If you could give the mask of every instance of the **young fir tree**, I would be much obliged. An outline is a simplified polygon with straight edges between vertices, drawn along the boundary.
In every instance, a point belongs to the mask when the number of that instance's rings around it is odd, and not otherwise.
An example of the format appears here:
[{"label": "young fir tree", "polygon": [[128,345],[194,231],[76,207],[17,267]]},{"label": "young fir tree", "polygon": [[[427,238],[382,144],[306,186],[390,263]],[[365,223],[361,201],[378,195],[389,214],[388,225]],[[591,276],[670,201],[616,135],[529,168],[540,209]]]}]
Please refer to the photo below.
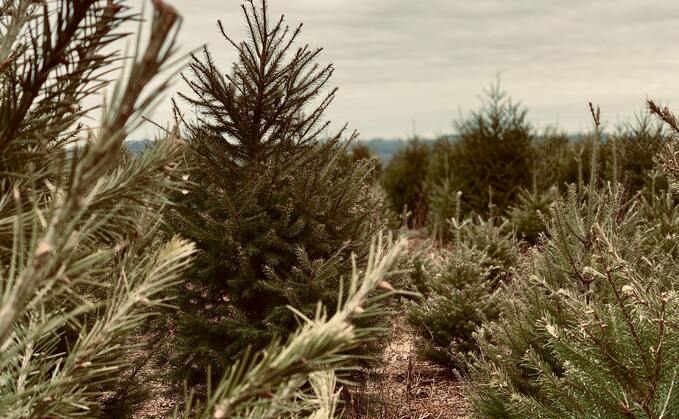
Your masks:
[{"label": "young fir tree", "polygon": [[[634,122],[621,124],[609,138],[607,142],[608,148],[616,147],[616,162],[615,175],[619,178],[614,180],[621,182],[631,195],[642,189],[648,181],[648,172],[655,167],[655,157],[672,141],[672,135],[665,125],[651,117],[648,113],[636,115]],[[613,175],[612,161],[608,176],[611,180]],[[611,155],[608,160],[613,160]],[[612,151],[607,152],[610,156]]]},{"label": "young fir tree", "polygon": [[567,134],[554,128],[548,128],[541,135],[534,139],[533,144],[533,153],[534,159],[532,163],[533,170],[532,171],[534,181],[537,185],[538,193],[543,193],[551,188],[555,188],[560,191],[565,190],[569,184],[578,182],[578,160],[580,149],[580,144]]},{"label": "young fir tree", "polygon": [[[615,185],[598,192],[591,184],[584,198],[572,188],[567,197],[556,202],[547,223],[548,239],[541,247],[532,249],[525,272],[516,278],[502,305],[502,313],[499,321],[485,325],[477,336],[482,351],[472,368],[472,379],[465,391],[474,415],[481,417],[646,417],[668,417],[679,408],[679,394],[676,389],[677,365],[679,361],[678,338],[679,301],[676,294],[677,260],[667,249],[675,245],[676,237],[657,235],[659,221],[652,211],[641,211],[623,199],[623,188]],[[663,156],[669,178],[676,178],[676,147]],[[651,109],[671,125],[676,122],[672,114],[651,104]]]},{"label": "young fir tree", "polygon": [[423,342],[420,351],[423,356],[461,372],[466,372],[468,364],[478,352],[478,345],[473,334],[483,322],[496,320],[499,314],[498,301],[498,290],[503,282],[509,282],[519,261],[518,243],[508,226],[508,220],[483,219],[479,217],[462,219],[459,215],[460,200],[461,196],[456,194],[455,215],[448,220],[450,241],[450,247],[437,258],[426,258],[417,262],[412,281],[424,298],[411,302],[408,306],[408,319],[418,331]]},{"label": "young fir tree", "polygon": [[461,209],[461,191],[456,191],[454,182],[450,178],[446,177],[430,188],[429,198],[429,226],[431,233],[435,240],[442,242],[448,242],[453,236],[453,232],[450,225],[451,220],[458,219]]},{"label": "young fir tree", "polygon": [[185,79],[194,94],[181,96],[197,111],[198,119],[187,124],[186,136],[191,150],[186,155],[187,170],[195,186],[188,195],[176,195],[176,205],[167,215],[172,230],[195,242],[200,252],[195,268],[181,290],[180,308],[175,318],[180,345],[179,359],[186,371],[202,374],[208,365],[218,372],[232,363],[235,356],[249,346],[261,349],[274,335],[284,336],[297,328],[297,321],[285,305],[290,305],[310,316],[319,300],[331,309],[335,306],[339,279],[351,272],[350,252],[357,253],[359,263],[365,258],[370,238],[379,227],[379,203],[369,191],[370,161],[360,160],[347,167],[343,163],[347,143],[342,141],[343,129],[330,138],[324,138],[329,123],[323,120],[324,112],[334,99],[336,90],[325,91],[333,70],[332,65],[320,66],[315,62],[322,50],[295,46],[302,26],[292,29],[284,25],[283,18],[271,21],[266,2],[247,2],[242,8],[249,32],[246,41],[235,43],[218,24],[226,42],[236,49],[239,57],[229,74],[221,74],[207,48],[203,48],[201,56],[194,56]]},{"label": "young fir tree", "polygon": [[[254,418],[299,418],[330,419],[343,416],[339,406],[340,389],[336,388],[335,372],[352,371],[356,347],[376,337],[376,328],[357,325],[365,316],[382,316],[379,303],[384,297],[394,294],[393,288],[385,279],[405,246],[404,239],[396,243],[385,242],[379,235],[377,241],[373,240],[364,269],[360,272],[354,268],[348,282],[340,288],[337,312],[329,318],[325,308],[318,304],[314,317],[308,317],[293,308],[302,324],[298,330],[291,334],[283,345],[276,341],[271,342],[264,350],[253,355],[249,350],[228,368],[213,388],[209,388],[204,404],[198,399],[190,396],[185,404],[184,417],[211,418],[249,417]],[[377,289],[381,290],[381,294],[375,295]]]},{"label": "young fir tree", "polygon": [[551,204],[559,196],[556,187],[553,187],[544,192],[539,192],[536,181],[535,180],[533,190],[521,189],[517,195],[516,203],[509,208],[508,217],[514,230],[519,238],[532,245],[537,243],[540,234],[544,232],[545,228],[543,217],[547,215]]},{"label": "young fir tree", "polygon": [[137,159],[125,161],[118,154],[129,132],[139,125],[141,115],[167,86],[163,83],[153,90],[148,87],[172,55],[179,18],[174,10],[160,1],[155,1],[149,42],[128,61],[126,77],[120,78],[97,131],[84,130],[81,123],[88,109],[83,107],[83,101],[106,86],[106,77],[122,60],[106,46],[123,37],[120,24],[134,18],[121,1],[69,0],[48,3],[20,0],[3,3],[1,19],[0,67],[0,416],[7,418],[95,416],[105,390],[115,383],[130,346],[128,336],[165,302],[161,292],[173,285],[192,254],[194,246],[176,238],[165,244],[155,241],[159,210],[166,202],[168,192],[182,188],[182,181],[170,169],[182,153],[180,144],[172,134]]},{"label": "young fir tree", "polygon": [[422,278],[417,284],[419,290],[423,295],[423,299],[408,303],[408,320],[418,331],[423,344],[418,346],[421,355],[435,362],[463,373],[467,369],[467,364],[479,349],[473,335],[475,331],[483,322],[496,320],[499,312],[497,293],[492,280],[492,273],[487,260],[488,256],[481,250],[471,247],[461,245],[450,251],[442,253],[439,258],[425,260],[419,267]]}]

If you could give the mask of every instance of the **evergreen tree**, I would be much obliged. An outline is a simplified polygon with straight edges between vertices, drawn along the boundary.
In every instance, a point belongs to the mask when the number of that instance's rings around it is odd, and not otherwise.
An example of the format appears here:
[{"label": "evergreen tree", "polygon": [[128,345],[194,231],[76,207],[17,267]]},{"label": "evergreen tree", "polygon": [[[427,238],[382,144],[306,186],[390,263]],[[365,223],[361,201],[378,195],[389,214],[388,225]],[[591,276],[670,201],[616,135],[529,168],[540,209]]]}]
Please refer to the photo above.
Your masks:
[{"label": "evergreen tree", "polygon": [[578,180],[578,159],[586,159],[580,143],[563,132],[550,128],[533,141],[534,156],[533,167],[533,178],[537,186],[538,192],[541,193],[555,187],[562,192],[569,184],[577,184]]},{"label": "evergreen tree", "polygon": [[179,18],[174,10],[160,1],[155,1],[149,41],[130,61],[126,77],[121,77],[96,133],[82,128],[84,99],[106,86],[105,75],[120,63],[120,57],[105,47],[124,36],[119,27],[125,21],[135,18],[120,1],[72,0],[44,3],[20,0],[2,3],[0,49],[0,416],[6,418],[69,417],[96,414],[104,392],[115,382],[131,345],[127,337],[166,302],[162,292],[174,284],[193,251],[193,246],[176,238],[164,244],[156,241],[159,209],[167,202],[166,194],[182,188],[182,180],[170,169],[181,154],[181,145],[172,133],[138,159],[125,160],[119,152],[128,133],[138,126],[141,115],[167,86],[161,82],[155,90],[148,87],[173,53]]},{"label": "evergreen tree", "polygon": [[519,238],[531,244],[536,244],[540,235],[545,229],[543,217],[547,215],[551,204],[558,196],[557,188],[551,188],[544,193],[540,193],[537,188],[537,182],[534,182],[534,186],[532,192],[522,188],[518,194],[516,202],[509,210],[508,216],[512,226]]},{"label": "evergreen tree", "polygon": [[460,219],[452,219],[451,224],[454,238],[452,249],[462,248],[460,247],[474,248],[484,253],[486,257],[480,263],[490,271],[490,278],[493,289],[501,281],[507,281],[511,279],[513,269],[519,264],[519,258],[518,243],[507,219],[501,218],[493,218],[485,219],[478,216],[472,218]]},{"label": "evergreen tree", "polygon": [[379,179],[382,172],[382,164],[378,156],[375,155],[368,145],[360,141],[355,141],[350,146],[346,155],[344,164],[346,165],[346,168],[350,170],[355,163],[362,160],[367,160],[372,162],[373,166],[373,170],[370,177],[371,183],[375,183]]},{"label": "evergreen tree", "polygon": [[381,182],[393,211],[406,216],[402,223],[406,223],[411,227],[419,228],[425,223],[428,210],[428,199],[426,179],[426,173],[431,153],[428,145],[417,138],[412,138],[408,143],[407,147],[396,153],[384,170]]},{"label": "evergreen tree", "polygon": [[[463,214],[474,212],[481,215],[502,214],[513,203],[520,188],[530,186],[533,160],[532,147],[533,136],[531,127],[526,120],[526,110],[513,102],[508,98],[506,93],[500,90],[500,86],[496,83],[486,93],[487,99],[481,109],[457,124],[458,138],[452,141],[447,152],[435,153],[436,159],[446,161],[450,177],[455,185],[453,189],[462,191],[462,208]],[[430,177],[430,185],[441,183],[441,177]]]},{"label": "evergreen tree", "polygon": [[619,197],[611,192],[588,197],[589,204],[581,205],[572,191],[568,200],[559,202],[548,225],[549,240],[543,249],[534,249],[529,270],[514,282],[515,286],[502,305],[501,321],[484,326],[478,336],[482,354],[473,366],[473,380],[466,392],[476,415],[482,417],[635,417],[659,417],[676,409],[679,399],[673,389],[674,371],[679,355],[674,328],[676,312],[673,281],[676,276],[676,263],[667,261],[664,252],[657,247],[646,245],[644,221],[634,209],[627,209]]},{"label": "evergreen tree", "polygon": [[503,219],[461,218],[458,211],[448,221],[450,232],[450,248],[443,251],[439,258],[432,257],[417,261],[413,281],[418,290],[424,297],[408,304],[408,319],[418,331],[424,344],[420,348],[421,355],[435,362],[452,368],[460,372],[466,372],[469,363],[478,352],[478,345],[473,334],[484,322],[498,319],[498,292],[503,283],[510,282],[519,261],[518,243],[508,226],[509,222]]},{"label": "evergreen tree", "polygon": [[[631,195],[642,189],[648,181],[648,173],[654,168],[656,156],[668,145],[672,138],[671,134],[662,123],[653,120],[648,113],[643,113],[636,116],[634,122],[621,124],[611,136],[607,142],[609,148],[616,147],[616,175],[619,179],[611,179],[620,182],[626,187]],[[611,167],[609,178],[613,176]]]},{"label": "evergreen tree", "polygon": [[333,71],[332,65],[322,67],[315,63],[321,50],[295,46],[301,27],[291,30],[281,20],[271,21],[266,1],[243,5],[249,40],[238,43],[232,40],[218,24],[225,39],[239,54],[230,74],[221,74],[206,47],[200,56],[194,56],[185,79],[194,94],[181,97],[197,111],[198,119],[187,124],[185,135],[190,147],[185,159],[188,173],[196,186],[188,195],[176,194],[176,205],[167,215],[172,230],[194,241],[200,251],[195,268],[181,290],[180,309],[175,317],[180,342],[179,359],[186,372],[202,374],[210,364],[215,372],[223,371],[248,345],[262,349],[275,335],[284,336],[297,328],[297,321],[285,305],[290,305],[311,317],[319,300],[332,310],[335,305],[339,280],[351,272],[350,253],[358,254],[358,263],[364,261],[371,235],[382,226],[378,216],[380,204],[368,190],[372,161],[360,160],[347,167],[342,164],[348,142],[342,142],[343,129],[325,141],[322,136],[330,124],[323,121],[324,112],[333,100],[336,89],[323,93]]},{"label": "evergreen tree", "polygon": [[460,246],[449,252],[445,252],[438,258],[420,264],[423,278],[418,284],[418,290],[424,295],[423,300],[408,302],[408,319],[418,331],[424,345],[418,346],[421,355],[433,361],[461,372],[465,371],[472,355],[479,350],[473,334],[483,322],[497,319],[499,311],[496,291],[493,285],[491,269],[487,260],[488,256],[481,250],[472,247]]},{"label": "evergreen tree", "polygon": [[[393,244],[379,236],[372,245],[363,271],[353,270],[346,287],[341,287],[337,312],[329,317],[325,308],[318,304],[314,317],[307,317],[291,307],[301,321],[301,327],[289,336],[283,345],[277,340],[272,342],[262,351],[253,355],[248,351],[226,370],[202,405],[197,398],[189,397],[183,417],[214,418],[241,417],[264,418],[292,418],[306,417],[318,419],[329,419],[343,416],[338,408],[340,391],[335,386],[335,372],[351,372],[356,350],[359,345],[376,338],[376,330],[371,327],[360,327],[361,318],[386,315],[380,309],[379,302],[387,296],[395,294],[393,288],[385,279],[405,246],[405,240]],[[373,294],[378,288],[382,294]]]},{"label": "evergreen tree", "polygon": [[461,206],[461,191],[455,191],[455,185],[451,178],[446,177],[440,182],[431,187],[429,198],[430,213],[429,216],[429,224],[433,237],[437,240],[445,242],[451,238],[451,232],[450,223],[452,219],[456,220],[460,218]]}]

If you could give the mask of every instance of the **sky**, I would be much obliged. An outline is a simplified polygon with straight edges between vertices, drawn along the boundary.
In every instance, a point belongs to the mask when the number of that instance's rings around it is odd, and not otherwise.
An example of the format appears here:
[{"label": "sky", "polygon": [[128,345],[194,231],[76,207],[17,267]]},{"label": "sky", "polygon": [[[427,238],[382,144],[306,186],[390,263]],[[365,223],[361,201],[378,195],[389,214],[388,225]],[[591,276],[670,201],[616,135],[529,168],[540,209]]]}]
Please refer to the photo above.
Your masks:
[{"label": "sky", "polygon": [[[642,111],[647,97],[679,107],[679,1],[675,0],[510,0],[269,0],[271,14],[277,17],[283,13],[291,26],[304,22],[300,41],[324,49],[318,62],[335,64],[335,72],[331,84],[340,88],[337,97],[326,116],[337,126],[347,124],[360,132],[362,138],[430,137],[454,132],[454,122],[479,106],[481,93],[500,75],[502,88],[528,108],[528,118],[538,130],[554,125],[569,133],[590,129],[589,100],[600,106],[604,122],[609,126],[629,120]],[[235,39],[245,38],[246,29],[238,0],[166,0],[182,13],[184,19],[180,39],[182,54],[207,43],[224,72],[228,72],[236,55],[217,32],[216,20],[221,19],[229,35]],[[169,119],[169,98],[154,113],[154,119],[162,123]],[[140,7],[142,0],[131,0],[132,7]],[[174,90],[186,90],[178,82]]]}]

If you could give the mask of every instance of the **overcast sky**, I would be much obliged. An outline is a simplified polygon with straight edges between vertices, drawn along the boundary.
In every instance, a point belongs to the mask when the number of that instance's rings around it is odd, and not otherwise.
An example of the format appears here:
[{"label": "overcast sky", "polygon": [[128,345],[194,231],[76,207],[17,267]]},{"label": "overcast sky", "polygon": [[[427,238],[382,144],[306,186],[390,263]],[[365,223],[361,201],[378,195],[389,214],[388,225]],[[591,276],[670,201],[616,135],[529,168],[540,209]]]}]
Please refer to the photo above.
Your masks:
[{"label": "overcast sky", "polygon": [[[366,138],[407,137],[415,131],[423,137],[453,132],[453,120],[479,106],[479,95],[500,73],[503,87],[516,99],[528,107],[530,121],[540,129],[554,124],[571,133],[590,127],[587,101],[601,105],[603,119],[611,126],[641,110],[647,96],[679,107],[679,0],[574,0],[568,1],[526,0],[269,0],[270,8],[275,17],[283,13],[291,26],[304,22],[301,41],[325,48],[320,61],[334,63],[336,70],[332,83],[341,89],[327,117],[337,124],[347,122]],[[238,0],[166,0],[184,15],[181,43],[185,52],[206,42],[226,72],[235,56],[218,34],[215,20],[222,19],[228,33],[235,39],[244,38],[246,31]],[[165,102],[153,116],[158,120],[167,119],[169,105]]]}]

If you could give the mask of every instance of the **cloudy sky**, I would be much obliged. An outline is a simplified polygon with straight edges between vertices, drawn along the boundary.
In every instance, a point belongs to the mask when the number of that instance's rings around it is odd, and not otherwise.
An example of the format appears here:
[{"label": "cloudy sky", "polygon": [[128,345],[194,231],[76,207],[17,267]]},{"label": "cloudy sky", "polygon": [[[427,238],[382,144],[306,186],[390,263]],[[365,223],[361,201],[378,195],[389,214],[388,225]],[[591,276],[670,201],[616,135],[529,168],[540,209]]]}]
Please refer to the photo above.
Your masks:
[{"label": "cloudy sky", "polygon": [[[301,41],[325,48],[320,61],[334,63],[336,70],[332,82],[341,89],[327,117],[338,124],[347,122],[365,137],[405,137],[414,133],[430,136],[452,132],[455,119],[478,106],[480,93],[501,73],[503,88],[529,108],[529,120],[540,129],[553,124],[571,132],[587,129],[589,124],[587,101],[601,105],[603,118],[609,126],[628,119],[641,110],[647,96],[679,107],[679,0],[573,0],[569,1],[539,0],[269,0],[272,15],[284,14],[290,25],[305,22]],[[227,72],[234,57],[233,51],[218,35],[215,21],[221,19],[230,35],[236,39],[244,38],[246,29],[237,0],[167,0],[184,15],[181,43],[184,52],[207,43]],[[160,121],[167,117],[166,104],[153,115]]]}]

